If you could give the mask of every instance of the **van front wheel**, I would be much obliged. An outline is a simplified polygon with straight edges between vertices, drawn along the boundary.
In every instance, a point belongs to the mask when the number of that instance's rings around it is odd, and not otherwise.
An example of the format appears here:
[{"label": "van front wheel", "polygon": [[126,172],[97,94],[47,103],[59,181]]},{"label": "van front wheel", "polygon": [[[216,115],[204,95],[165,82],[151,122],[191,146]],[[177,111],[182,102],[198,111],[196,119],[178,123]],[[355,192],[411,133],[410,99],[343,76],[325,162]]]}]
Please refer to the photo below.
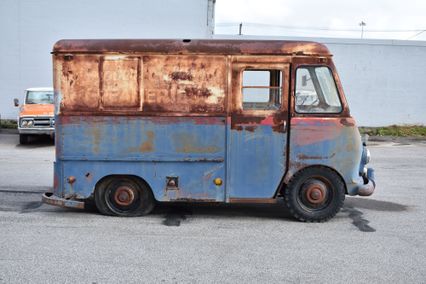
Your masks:
[{"label": "van front wheel", "polygon": [[284,193],[285,203],[291,214],[295,218],[301,221],[308,222],[321,222],[329,220],[337,214],[343,205],[345,197],[345,186],[339,175],[327,167],[313,167],[302,170],[294,175],[287,186]]},{"label": "van front wheel", "polygon": [[118,176],[109,178],[101,182],[97,187],[95,191],[95,202],[96,206],[101,213],[105,215],[120,216],[124,216],[128,217],[135,216],[140,216],[148,214],[154,209],[154,199],[151,191],[147,185],[141,181],[140,181],[135,178]]}]

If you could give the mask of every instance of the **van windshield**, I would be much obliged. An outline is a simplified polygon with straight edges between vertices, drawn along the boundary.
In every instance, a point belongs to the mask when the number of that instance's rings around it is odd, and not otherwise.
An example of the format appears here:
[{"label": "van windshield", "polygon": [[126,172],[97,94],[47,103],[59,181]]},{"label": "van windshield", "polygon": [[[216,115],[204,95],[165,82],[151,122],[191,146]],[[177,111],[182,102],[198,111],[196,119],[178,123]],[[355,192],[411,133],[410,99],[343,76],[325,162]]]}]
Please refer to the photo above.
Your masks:
[{"label": "van windshield", "polygon": [[339,96],[336,84],[331,71],[328,67],[320,66],[299,67],[296,72],[296,97],[295,108],[298,113],[339,113],[342,111],[342,107]]},{"label": "van windshield", "polygon": [[28,91],[27,93],[26,100],[26,104],[53,104],[53,91]]}]

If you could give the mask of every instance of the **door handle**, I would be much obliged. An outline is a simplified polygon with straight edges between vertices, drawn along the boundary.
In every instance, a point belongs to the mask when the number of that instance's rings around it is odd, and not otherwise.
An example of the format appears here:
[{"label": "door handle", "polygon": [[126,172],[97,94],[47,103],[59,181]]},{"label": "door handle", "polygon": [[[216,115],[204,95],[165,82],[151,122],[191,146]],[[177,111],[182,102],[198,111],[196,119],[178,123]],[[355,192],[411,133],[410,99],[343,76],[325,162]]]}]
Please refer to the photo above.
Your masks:
[{"label": "door handle", "polygon": [[282,127],[282,131],[285,132],[286,132],[286,127],[287,123],[286,120],[281,121],[278,125],[281,129]]}]

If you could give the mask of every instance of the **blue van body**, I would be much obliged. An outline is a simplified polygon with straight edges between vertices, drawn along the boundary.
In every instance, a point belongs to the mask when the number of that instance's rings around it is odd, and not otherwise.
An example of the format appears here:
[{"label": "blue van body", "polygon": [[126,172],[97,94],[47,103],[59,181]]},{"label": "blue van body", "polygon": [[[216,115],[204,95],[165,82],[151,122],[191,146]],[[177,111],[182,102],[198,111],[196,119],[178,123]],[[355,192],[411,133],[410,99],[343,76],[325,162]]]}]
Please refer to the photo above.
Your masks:
[{"label": "blue van body", "polygon": [[[369,160],[367,149],[362,142],[354,120],[351,116],[329,51],[321,44],[300,42],[216,41],[201,40],[192,42],[135,40],[131,42],[114,40],[104,41],[95,40],[57,42],[53,52],[54,63],[56,155],[53,193],[44,195],[44,202],[69,207],[83,208],[85,200],[93,198],[98,185],[104,178],[125,176],[139,178],[149,187],[155,200],[160,202],[179,201],[212,202],[275,202],[282,196],[282,192],[296,174],[309,167],[325,167],[335,172],[344,184],[345,193],[351,195],[370,195],[374,189],[373,171],[365,167]],[[338,91],[340,110],[333,113],[299,113],[295,110],[297,86],[295,72],[304,66],[324,66],[328,68]],[[279,88],[279,94],[273,107],[258,101],[251,103],[256,107],[245,109],[245,88],[260,90],[267,87],[270,95]],[[273,86],[245,86],[242,77],[246,70],[262,71],[269,70]],[[307,98],[313,94],[305,91]]]}]

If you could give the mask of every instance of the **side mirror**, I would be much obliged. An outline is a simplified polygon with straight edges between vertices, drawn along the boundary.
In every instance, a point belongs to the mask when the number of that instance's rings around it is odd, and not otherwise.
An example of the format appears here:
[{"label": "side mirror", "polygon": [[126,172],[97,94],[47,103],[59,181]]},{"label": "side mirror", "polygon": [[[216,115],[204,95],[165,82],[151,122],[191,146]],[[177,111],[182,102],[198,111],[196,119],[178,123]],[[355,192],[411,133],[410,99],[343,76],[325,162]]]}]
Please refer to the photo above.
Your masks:
[{"label": "side mirror", "polygon": [[19,106],[19,101],[16,97],[14,100],[14,106],[17,107]]}]

